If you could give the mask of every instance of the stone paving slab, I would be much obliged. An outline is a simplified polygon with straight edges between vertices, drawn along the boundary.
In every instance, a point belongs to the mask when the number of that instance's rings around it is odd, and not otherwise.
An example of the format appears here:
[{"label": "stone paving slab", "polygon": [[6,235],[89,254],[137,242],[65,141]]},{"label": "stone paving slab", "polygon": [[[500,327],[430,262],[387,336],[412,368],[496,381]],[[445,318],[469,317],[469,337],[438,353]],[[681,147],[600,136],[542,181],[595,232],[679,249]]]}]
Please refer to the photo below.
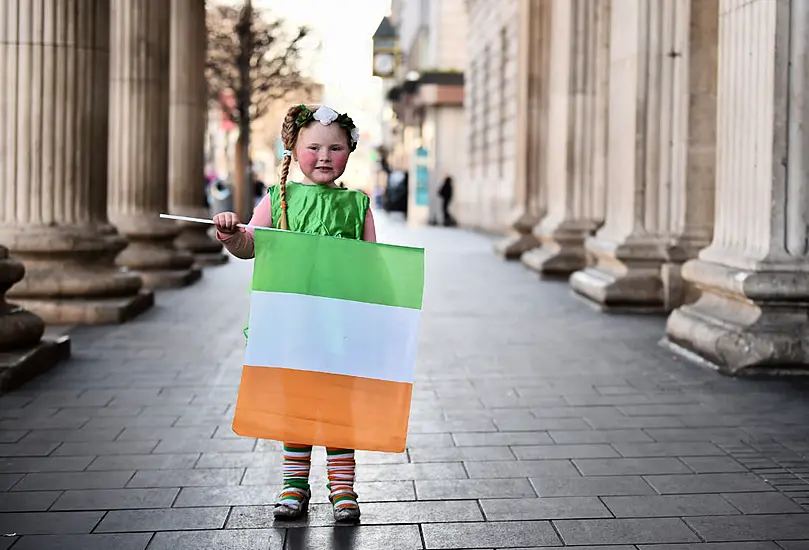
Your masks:
[{"label": "stone paving slab", "polygon": [[251,263],[237,260],[208,270],[197,286],[157,294],[157,307],[126,325],[72,329],[73,358],[13,392],[0,396],[0,550],[309,549],[424,549],[537,550],[567,546],[585,550],[809,550],[809,386],[797,380],[733,379],[690,365],[657,345],[664,328],[663,317],[604,316],[571,297],[566,283],[540,282],[518,264],[501,263],[491,252],[491,240],[478,234],[440,228],[409,229],[381,214],[377,217],[382,241],[426,247],[428,272],[407,452],[400,454],[358,452],[358,492],[364,509],[361,526],[334,526],[327,498],[324,450],[315,449],[312,468],[313,498],[309,517],[297,522],[273,522],[270,511],[281,482],[279,443],[240,438],[230,428],[240,375]]},{"label": "stone paving slab", "polygon": [[47,549],[70,550],[144,550],[148,545],[152,535],[147,533],[141,534],[122,534],[56,535],[26,536],[13,546],[14,550],[40,550]]}]

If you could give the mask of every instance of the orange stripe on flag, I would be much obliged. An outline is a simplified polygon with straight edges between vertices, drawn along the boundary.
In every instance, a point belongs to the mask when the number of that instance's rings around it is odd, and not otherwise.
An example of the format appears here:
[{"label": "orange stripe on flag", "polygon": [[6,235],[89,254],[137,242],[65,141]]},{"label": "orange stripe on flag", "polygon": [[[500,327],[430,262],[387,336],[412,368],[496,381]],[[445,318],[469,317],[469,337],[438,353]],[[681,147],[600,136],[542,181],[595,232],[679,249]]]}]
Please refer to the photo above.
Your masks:
[{"label": "orange stripe on flag", "polygon": [[390,452],[405,452],[412,389],[412,384],[334,374],[273,367],[244,366],[233,423],[233,431],[242,436],[338,448]]}]

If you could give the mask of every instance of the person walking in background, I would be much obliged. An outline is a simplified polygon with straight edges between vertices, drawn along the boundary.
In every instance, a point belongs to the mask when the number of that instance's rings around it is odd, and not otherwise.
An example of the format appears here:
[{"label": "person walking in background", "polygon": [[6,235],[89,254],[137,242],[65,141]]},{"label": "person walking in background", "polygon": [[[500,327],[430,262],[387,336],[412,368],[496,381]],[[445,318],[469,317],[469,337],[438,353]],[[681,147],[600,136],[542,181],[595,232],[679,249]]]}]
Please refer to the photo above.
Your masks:
[{"label": "person walking in background", "polygon": [[449,174],[445,174],[445,177],[441,186],[438,191],[438,193],[442,200],[443,222],[444,226],[455,226],[456,223],[449,210],[453,194],[453,185],[452,178]]}]

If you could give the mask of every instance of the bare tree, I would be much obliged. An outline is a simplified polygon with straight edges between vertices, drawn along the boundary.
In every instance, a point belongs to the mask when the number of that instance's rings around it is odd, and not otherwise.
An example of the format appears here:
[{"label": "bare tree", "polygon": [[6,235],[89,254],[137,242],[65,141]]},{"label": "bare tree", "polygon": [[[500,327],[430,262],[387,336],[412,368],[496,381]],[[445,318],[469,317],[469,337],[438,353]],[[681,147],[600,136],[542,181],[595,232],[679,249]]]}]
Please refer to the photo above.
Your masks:
[{"label": "bare tree", "polygon": [[[289,33],[284,19],[274,19],[252,7],[251,2],[247,0],[244,5],[210,4],[207,12],[208,42],[206,73],[210,101],[218,105],[240,129],[236,147],[237,211],[243,219],[250,213],[249,191],[252,181],[249,158],[250,122],[264,116],[273,102],[286,96],[290,91],[309,88],[308,80],[301,74],[302,56],[301,47],[309,33],[307,27],[300,27]],[[235,96],[235,109],[222,104],[222,97],[228,91]]]}]

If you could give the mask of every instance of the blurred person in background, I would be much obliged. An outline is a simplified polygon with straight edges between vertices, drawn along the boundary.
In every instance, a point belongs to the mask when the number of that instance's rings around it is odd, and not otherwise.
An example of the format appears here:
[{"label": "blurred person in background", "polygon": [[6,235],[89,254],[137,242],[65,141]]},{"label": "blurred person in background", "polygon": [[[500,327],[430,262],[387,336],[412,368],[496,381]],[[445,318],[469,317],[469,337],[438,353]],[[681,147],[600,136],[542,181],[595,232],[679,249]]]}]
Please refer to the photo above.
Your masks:
[{"label": "blurred person in background", "polygon": [[444,226],[455,226],[456,223],[449,210],[453,194],[453,186],[452,177],[446,173],[442,184],[438,191],[438,194],[442,201],[443,222]]}]

